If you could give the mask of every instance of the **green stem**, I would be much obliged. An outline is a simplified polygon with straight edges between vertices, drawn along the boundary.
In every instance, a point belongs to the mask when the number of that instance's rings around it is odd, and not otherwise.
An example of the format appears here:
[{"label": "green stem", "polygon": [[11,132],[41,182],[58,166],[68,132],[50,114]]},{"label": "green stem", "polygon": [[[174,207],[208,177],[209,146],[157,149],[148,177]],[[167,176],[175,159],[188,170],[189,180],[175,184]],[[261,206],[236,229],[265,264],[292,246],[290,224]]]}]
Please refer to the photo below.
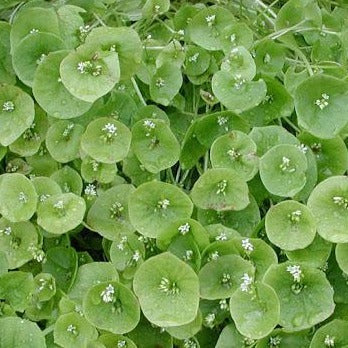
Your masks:
[{"label": "green stem", "polygon": [[55,324],[54,326],[54,324],[46,328],[42,331],[43,335],[45,336],[51,333],[54,329]]},{"label": "green stem", "polygon": [[25,2],[20,2],[15,8],[13,12],[11,14],[9,19],[9,23],[12,24],[13,22],[13,20],[16,14],[20,8],[24,3]]},{"label": "green stem", "polygon": [[270,13],[274,18],[277,18],[277,14],[269,7],[272,5],[268,5],[264,4],[261,0],[255,0],[256,3],[266,11]]},{"label": "green stem", "polygon": [[298,133],[302,132],[301,131],[288,117],[283,117],[284,120]]},{"label": "green stem", "polygon": [[93,13],[94,18],[95,17],[99,24],[100,24],[105,27],[106,25],[102,19],[95,13]]},{"label": "green stem", "polygon": [[144,106],[146,106],[147,105],[145,100],[138,86],[134,77],[132,77],[131,80],[135,91],[138,97]]},{"label": "green stem", "polygon": [[175,179],[175,183],[178,183],[180,178],[181,170],[181,166],[179,165],[177,170]]},{"label": "green stem", "polygon": [[175,183],[176,182],[171,168],[168,168],[167,170],[167,174],[171,183]]},{"label": "green stem", "polygon": [[183,185],[184,182],[188,176],[190,172],[190,170],[186,170],[183,175],[179,182],[179,185]]},{"label": "green stem", "polygon": [[198,162],[196,165],[196,168],[200,175],[203,175],[204,172],[200,164]]},{"label": "green stem", "polygon": [[209,152],[208,150],[205,154],[204,160],[204,164],[203,171],[206,172],[208,168],[209,162]]}]

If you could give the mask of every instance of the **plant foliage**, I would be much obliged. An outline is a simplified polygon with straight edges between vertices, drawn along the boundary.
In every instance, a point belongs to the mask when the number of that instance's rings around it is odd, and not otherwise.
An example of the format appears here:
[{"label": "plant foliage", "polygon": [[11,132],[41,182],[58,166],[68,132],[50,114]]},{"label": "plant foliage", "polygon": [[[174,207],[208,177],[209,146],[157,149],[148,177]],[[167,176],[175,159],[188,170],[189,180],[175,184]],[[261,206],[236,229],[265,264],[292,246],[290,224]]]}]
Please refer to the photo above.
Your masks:
[{"label": "plant foliage", "polygon": [[170,0],[1,0],[0,13],[0,348],[211,348],[291,348],[348,347],[348,150],[348,6],[346,0],[204,0],[198,1]]}]

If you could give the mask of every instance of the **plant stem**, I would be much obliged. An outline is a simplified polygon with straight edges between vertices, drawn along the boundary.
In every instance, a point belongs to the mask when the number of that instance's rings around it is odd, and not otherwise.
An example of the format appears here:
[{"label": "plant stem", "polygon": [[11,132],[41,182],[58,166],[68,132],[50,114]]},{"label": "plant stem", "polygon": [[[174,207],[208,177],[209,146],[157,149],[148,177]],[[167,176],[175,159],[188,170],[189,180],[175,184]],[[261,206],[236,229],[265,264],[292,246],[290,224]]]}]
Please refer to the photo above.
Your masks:
[{"label": "plant stem", "polygon": [[209,162],[209,152],[208,150],[205,154],[204,160],[204,164],[203,171],[206,172],[208,168]]},{"label": "plant stem", "polygon": [[54,324],[46,328],[42,331],[43,335],[45,336],[51,333],[54,329]]},{"label": "plant stem", "polygon": [[131,80],[135,91],[138,97],[144,106],[146,106],[147,105],[145,100],[138,86],[134,77],[132,77]]},{"label": "plant stem", "polygon": [[298,133],[302,132],[301,131],[288,117],[283,117],[284,120]]}]

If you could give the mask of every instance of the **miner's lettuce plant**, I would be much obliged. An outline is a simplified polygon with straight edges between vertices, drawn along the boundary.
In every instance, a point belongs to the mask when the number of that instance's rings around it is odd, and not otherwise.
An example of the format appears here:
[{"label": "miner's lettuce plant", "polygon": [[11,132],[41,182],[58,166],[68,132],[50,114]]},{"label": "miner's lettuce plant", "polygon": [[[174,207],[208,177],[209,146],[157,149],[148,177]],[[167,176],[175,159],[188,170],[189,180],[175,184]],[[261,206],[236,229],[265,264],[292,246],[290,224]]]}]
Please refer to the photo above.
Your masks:
[{"label": "miner's lettuce plant", "polygon": [[0,7],[0,348],[155,348],[233,348],[346,347],[348,343],[348,182],[347,175],[348,97],[348,7],[344,0],[217,0],[213,1],[153,0],[3,0]]}]

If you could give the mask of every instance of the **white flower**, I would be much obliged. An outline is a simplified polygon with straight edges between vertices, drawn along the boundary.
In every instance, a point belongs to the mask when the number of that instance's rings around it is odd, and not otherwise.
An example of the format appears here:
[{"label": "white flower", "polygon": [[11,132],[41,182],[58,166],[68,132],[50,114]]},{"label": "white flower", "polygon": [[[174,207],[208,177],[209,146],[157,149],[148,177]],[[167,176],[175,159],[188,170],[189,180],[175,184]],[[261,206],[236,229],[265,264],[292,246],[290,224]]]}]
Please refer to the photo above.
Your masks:
[{"label": "white flower", "polygon": [[225,188],[226,190],[227,184],[227,180],[223,180],[219,182],[217,186],[218,188],[216,192],[216,194],[221,194],[226,195]]},{"label": "white flower", "polygon": [[308,148],[305,144],[301,144],[297,146],[305,155],[308,151]]},{"label": "white flower", "polygon": [[199,56],[199,53],[198,52],[196,53],[190,57],[189,56],[188,61],[192,63],[192,62],[195,63],[196,63]]},{"label": "white flower", "polygon": [[107,123],[107,125],[106,123],[102,129],[102,131],[106,132],[107,133],[107,137],[110,138],[113,136],[117,135],[117,126],[116,128],[115,124],[111,123]]},{"label": "white flower", "polygon": [[40,285],[38,288],[38,291],[41,292],[46,286],[47,281],[43,278],[40,278],[38,281]]},{"label": "white flower", "polygon": [[209,15],[205,17],[207,23],[210,28],[214,23],[216,18],[216,15]]},{"label": "white flower", "polygon": [[302,271],[299,265],[289,265],[286,270],[293,276],[294,283],[295,282],[299,283],[301,281]]},{"label": "white flower", "polygon": [[39,30],[35,28],[33,28],[28,32],[31,34],[35,34],[39,32]]},{"label": "white flower", "polygon": [[2,110],[3,111],[10,112],[14,111],[15,107],[14,103],[11,101],[6,101],[3,103]]},{"label": "white flower", "polygon": [[217,122],[219,126],[221,126],[225,125],[228,121],[228,120],[227,118],[223,116],[219,116]]},{"label": "white flower", "polygon": [[190,230],[191,226],[190,227],[189,223],[184,223],[186,224],[181,225],[178,227],[178,231],[183,235],[187,234]]},{"label": "white flower", "polygon": [[246,81],[242,76],[241,74],[235,74],[234,78],[235,80],[234,86],[236,89],[240,89]]},{"label": "white flower", "polygon": [[271,60],[271,57],[269,53],[266,53],[263,60],[265,64],[269,64]]},{"label": "white flower", "polygon": [[171,282],[168,278],[162,277],[158,288],[160,290],[168,295],[171,294],[171,295],[178,294],[180,291],[175,282]]},{"label": "white flower", "polygon": [[335,338],[331,336],[327,335],[326,336],[324,342],[324,344],[328,347],[334,347],[335,345]]},{"label": "white flower", "polygon": [[63,137],[68,137],[73,129],[74,129],[75,125],[74,123],[70,123],[64,130],[62,134]]},{"label": "white flower", "polygon": [[231,283],[231,277],[229,273],[223,273],[222,275],[221,282],[222,284],[227,286],[230,287]]},{"label": "white flower", "polygon": [[125,340],[119,340],[117,344],[117,348],[121,348],[126,347],[127,344]]},{"label": "white flower", "polygon": [[155,86],[156,84],[156,87],[160,88],[164,86],[165,85],[165,81],[161,78],[159,77],[156,81]]},{"label": "white flower", "polygon": [[222,232],[217,236],[216,235],[215,240],[220,241],[224,241],[228,240],[226,233]]},{"label": "white flower", "polygon": [[214,325],[214,323],[216,316],[214,313],[209,313],[205,316],[204,320],[205,324],[209,327],[213,327]]},{"label": "white flower", "polygon": [[102,66],[100,65],[95,65],[90,61],[82,61],[77,64],[77,70],[82,74],[89,73],[93,75],[91,76],[98,76],[101,74],[102,70]]},{"label": "white flower", "polygon": [[252,276],[251,278],[247,273],[244,273],[241,279],[243,281],[240,286],[241,291],[245,292],[249,292],[250,290],[250,285],[252,284],[253,280]]},{"label": "white flower", "polygon": [[225,310],[229,308],[228,307],[227,300],[225,299],[221,299],[219,302],[219,306],[221,310]]},{"label": "white flower", "polygon": [[236,39],[236,35],[234,34],[233,33],[230,37],[231,44],[232,43],[234,43]]},{"label": "white flower", "polygon": [[227,122],[228,124],[228,118],[223,116],[219,116],[217,122],[219,126],[224,127],[225,131],[227,132],[229,130],[228,126]]},{"label": "white flower", "polygon": [[40,263],[46,261],[45,254],[45,252],[37,247],[37,246],[32,243],[31,243],[28,248],[28,251],[31,252],[33,259]]},{"label": "white flower", "polygon": [[40,263],[45,261],[45,254],[43,250],[38,249],[33,255],[34,260],[35,260]]},{"label": "white flower", "polygon": [[0,230],[0,235],[1,235],[3,234],[8,236],[11,235],[12,231],[11,227],[9,225],[8,227],[4,227],[6,228]]},{"label": "white flower", "polygon": [[153,121],[149,120],[144,120],[143,124],[146,128],[153,129],[157,126],[156,125]]},{"label": "white flower", "polygon": [[18,166],[13,164],[11,162],[7,164],[6,168],[6,172],[11,172],[9,173],[13,172],[12,173],[16,172],[19,168]]},{"label": "white flower", "polygon": [[311,145],[311,149],[315,152],[320,152],[322,147],[321,143],[314,143],[312,144]]},{"label": "white flower", "polygon": [[53,290],[54,288],[52,283],[50,283],[52,282],[43,278],[40,278],[38,281],[40,285],[38,288],[39,293],[40,292],[43,291],[46,287],[50,290]]},{"label": "white flower", "polygon": [[190,261],[192,259],[193,255],[193,251],[191,250],[186,250],[185,253],[184,257],[183,255],[183,260],[186,261]]},{"label": "white flower", "polygon": [[192,339],[184,339],[184,342],[183,347],[186,348],[197,348],[197,346],[196,342]]},{"label": "white flower", "polygon": [[273,337],[270,337],[269,342],[269,346],[272,347],[278,347],[280,345],[281,341],[281,337],[277,336]]},{"label": "white flower", "polygon": [[128,240],[127,236],[123,236],[118,244],[117,243],[117,248],[122,251],[124,250],[124,247]]},{"label": "white flower", "polygon": [[295,169],[294,168],[290,168],[290,159],[288,157],[284,156],[282,158],[282,162],[279,167],[280,167],[280,168],[283,172],[287,171],[290,172],[290,173],[295,171]]},{"label": "white flower", "polygon": [[148,131],[145,135],[146,135],[146,137],[150,136],[150,131],[154,129],[155,129],[156,125],[153,121],[149,120],[144,120],[143,125]]},{"label": "white flower", "polygon": [[329,102],[328,101],[330,97],[325,93],[324,92],[321,96],[321,98],[316,100],[315,102],[315,106],[316,105],[322,110],[328,106],[329,104]]},{"label": "white flower", "polygon": [[290,221],[293,222],[299,222],[301,220],[302,212],[301,210],[296,210],[289,214]]},{"label": "white flower", "polygon": [[77,334],[77,330],[76,326],[75,326],[71,324],[67,327],[67,332],[71,333],[75,335]]},{"label": "white flower", "polygon": [[94,172],[98,171],[99,167],[99,163],[97,161],[93,160],[91,160],[92,169]]},{"label": "white flower", "polygon": [[117,219],[121,218],[122,214],[122,213],[124,210],[124,206],[119,202],[115,202],[114,204],[113,202],[110,208],[110,215],[111,219],[117,218],[115,219]]},{"label": "white flower", "polygon": [[254,250],[254,246],[253,245],[250,241],[249,238],[247,238],[242,240],[242,246],[244,250],[248,252],[252,252]]},{"label": "white flower", "polygon": [[159,285],[159,289],[164,292],[168,292],[170,282],[168,278],[162,277]]},{"label": "white flower", "polygon": [[338,206],[342,206],[347,209],[348,207],[348,200],[345,198],[341,196],[334,196],[332,199],[335,205],[336,203]]},{"label": "white flower", "polygon": [[245,337],[243,338],[244,344],[244,346],[251,346],[255,344],[256,340],[251,338]]},{"label": "white flower", "polygon": [[25,193],[24,192],[20,192],[18,196],[18,198],[19,202],[23,203],[27,203],[28,199]]},{"label": "white flower", "polygon": [[86,71],[87,65],[88,67],[91,63],[88,61],[84,61],[86,62],[79,62],[77,66],[77,70],[82,74],[84,74]]},{"label": "white flower", "polygon": [[39,58],[38,58],[36,62],[37,64],[41,64],[47,56],[47,55],[43,53],[44,54],[41,54]]},{"label": "white flower", "polygon": [[162,199],[164,200],[160,200],[157,205],[159,207],[157,208],[165,209],[163,210],[168,209],[166,208],[170,205],[170,201],[167,199]]},{"label": "white flower", "polygon": [[53,207],[60,210],[63,209],[64,209],[64,202],[61,200],[59,200],[55,203],[54,203]]},{"label": "white flower", "polygon": [[85,189],[84,192],[86,195],[91,196],[95,196],[97,195],[96,186],[93,184],[88,184]]},{"label": "white flower", "polygon": [[211,253],[208,259],[209,261],[213,260],[217,260],[220,256],[218,251],[215,251]]},{"label": "white flower", "polygon": [[84,25],[86,26],[80,26],[79,29],[79,36],[78,34],[80,41],[84,41],[86,37],[90,30],[90,26],[88,25]]},{"label": "white flower", "polygon": [[114,291],[115,293],[114,287],[110,284],[101,292],[100,296],[102,299],[104,303],[110,303],[114,301]]},{"label": "white flower", "polygon": [[132,260],[136,262],[138,262],[140,260],[141,256],[140,252],[137,250],[136,250],[132,256]]},{"label": "white flower", "polygon": [[[235,47],[231,49],[230,53],[230,57],[238,58],[236,57],[238,56],[240,52],[238,47]],[[241,78],[241,75],[239,74],[234,75],[239,78]]]},{"label": "white flower", "polygon": [[229,150],[228,149],[227,154],[232,158],[230,159],[234,160],[238,159],[241,155],[238,151],[233,148]]}]

